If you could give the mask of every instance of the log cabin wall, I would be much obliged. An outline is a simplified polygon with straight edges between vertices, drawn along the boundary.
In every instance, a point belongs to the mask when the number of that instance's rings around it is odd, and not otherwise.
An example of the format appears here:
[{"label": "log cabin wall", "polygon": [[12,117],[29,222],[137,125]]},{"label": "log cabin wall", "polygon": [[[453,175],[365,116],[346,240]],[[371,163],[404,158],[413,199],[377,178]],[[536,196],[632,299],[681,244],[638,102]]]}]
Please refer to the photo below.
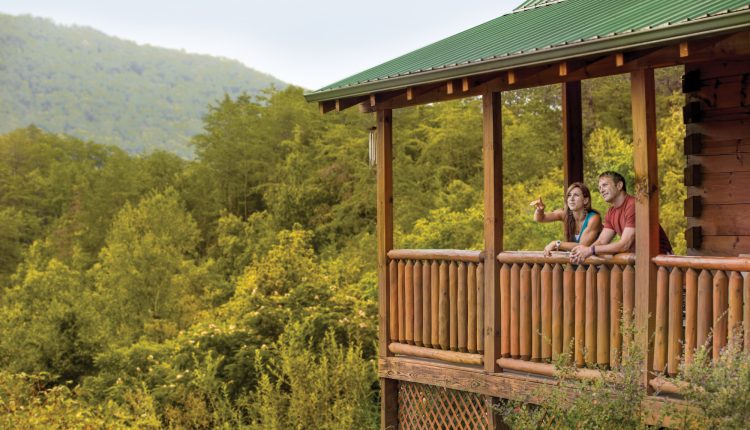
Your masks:
[{"label": "log cabin wall", "polygon": [[690,64],[686,66],[683,89],[686,95],[686,103],[683,114],[686,125],[685,152],[687,158],[685,177],[688,198],[685,202],[685,215],[687,219],[686,239],[689,255],[731,256],[750,252],[750,60]]}]

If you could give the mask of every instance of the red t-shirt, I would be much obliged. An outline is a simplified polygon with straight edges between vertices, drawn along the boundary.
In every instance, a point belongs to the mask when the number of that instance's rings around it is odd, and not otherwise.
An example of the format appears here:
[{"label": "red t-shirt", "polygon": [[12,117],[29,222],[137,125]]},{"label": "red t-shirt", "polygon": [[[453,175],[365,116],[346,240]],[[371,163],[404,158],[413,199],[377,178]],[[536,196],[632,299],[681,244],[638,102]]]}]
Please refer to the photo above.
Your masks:
[{"label": "red t-shirt", "polygon": [[[627,195],[623,203],[618,207],[610,207],[607,212],[604,219],[603,228],[613,229],[617,235],[621,237],[625,228],[635,228],[635,198],[631,195]],[[672,248],[668,238],[660,225],[659,228],[659,236],[660,254],[672,253]],[[628,252],[635,252],[635,239],[634,240]]]}]

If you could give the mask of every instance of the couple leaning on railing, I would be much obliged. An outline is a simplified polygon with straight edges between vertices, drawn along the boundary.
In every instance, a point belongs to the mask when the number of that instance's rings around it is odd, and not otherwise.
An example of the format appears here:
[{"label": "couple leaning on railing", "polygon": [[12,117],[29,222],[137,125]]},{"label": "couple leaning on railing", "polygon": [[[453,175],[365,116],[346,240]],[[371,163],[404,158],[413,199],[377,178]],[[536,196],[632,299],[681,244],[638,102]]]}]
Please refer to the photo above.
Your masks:
[{"label": "couple leaning on railing", "polygon": [[[541,197],[530,204],[535,207],[534,218],[536,222],[545,222],[562,221],[564,226],[564,240],[554,240],[545,247],[544,252],[546,256],[550,256],[552,251],[570,251],[570,262],[576,264],[582,263],[586,258],[600,254],[613,254],[635,251],[635,198],[628,194],[623,176],[616,172],[606,171],[599,176],[598,189],[602,197],[609,207],[603,220],[599,212],[592,208],[590,191],[582,182],[573,182],[566,191],[564,208],[545,214],[545,206]],[[659,254],[671,254],[673,249],[666,234],[660,225],[659,230]],[[620,241],[612,242],[615,235],[620,237]]]}]

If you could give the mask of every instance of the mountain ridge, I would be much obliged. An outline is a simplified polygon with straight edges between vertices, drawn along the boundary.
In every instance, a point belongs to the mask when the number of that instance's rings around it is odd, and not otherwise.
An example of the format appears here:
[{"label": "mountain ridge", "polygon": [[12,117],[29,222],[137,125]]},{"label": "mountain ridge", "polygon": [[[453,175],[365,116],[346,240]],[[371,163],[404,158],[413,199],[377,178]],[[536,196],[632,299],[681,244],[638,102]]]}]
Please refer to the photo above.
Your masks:
[{"label": "mountain ridge", "polygon": [[288,84],[268,74],[252,69],[237,60],[142,44],[112,36],[88,26],[58,24],[50,19],[26,15],[14,16],[0,13],[0,130],[0,134],[32,124],[50,132],[67,134],[99,143],[116,145],[132,153],[166,150],[187,158],[192,157],[191,137],[202,131],[202,117],[207,113],[209,104],[214,104],[226,95],[233,97],[243,93],[257,95],[270,86],[283,89]]}]

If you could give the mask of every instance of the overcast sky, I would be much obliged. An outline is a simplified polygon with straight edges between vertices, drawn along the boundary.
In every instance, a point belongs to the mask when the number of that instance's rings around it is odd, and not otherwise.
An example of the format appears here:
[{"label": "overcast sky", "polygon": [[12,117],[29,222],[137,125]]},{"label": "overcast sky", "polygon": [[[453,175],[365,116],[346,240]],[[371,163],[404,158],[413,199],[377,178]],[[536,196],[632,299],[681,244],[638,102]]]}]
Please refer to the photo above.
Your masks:
[{"label": "overcast sky", "polygon": [[248,66],[273,75],[281,80],[310,89],[316,89],[413,50],[509,12],[524,0],[381,0],[377,1],[339,0],[306,1],[300,0],[280,0],[259,2],[244,0],[183,0],[179,1],[153,0],[0,0],[0,12],[13,15],[27,14],[49,18],[58,23],[89,26],[108,34],[140,43],[237,59]]}]

